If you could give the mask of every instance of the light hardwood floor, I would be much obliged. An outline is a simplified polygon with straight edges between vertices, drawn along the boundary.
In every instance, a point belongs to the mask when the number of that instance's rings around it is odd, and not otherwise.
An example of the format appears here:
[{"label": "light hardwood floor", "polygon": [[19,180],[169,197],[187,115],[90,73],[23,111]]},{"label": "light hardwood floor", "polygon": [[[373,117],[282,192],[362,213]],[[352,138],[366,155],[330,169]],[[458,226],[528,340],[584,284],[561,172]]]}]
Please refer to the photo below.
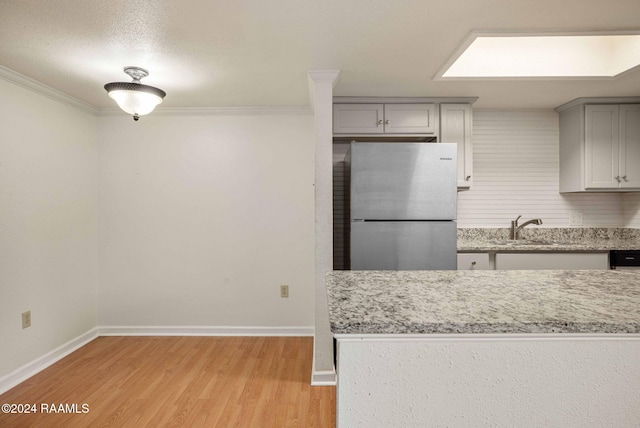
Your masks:
[{"label": "light hardwood floor", "polygon": [[[313,339],[308,337],[99,337],[60,361],[0,396],[0,403],[35,404],[38,414],[0,414],[0,427],[203,427],[335,427],[335,387],[310,387]],[[61,405],[77,405],[77,413],[41,413],[42,405]],[[88,405],[88,412],[82,413],[84,404]]]}]

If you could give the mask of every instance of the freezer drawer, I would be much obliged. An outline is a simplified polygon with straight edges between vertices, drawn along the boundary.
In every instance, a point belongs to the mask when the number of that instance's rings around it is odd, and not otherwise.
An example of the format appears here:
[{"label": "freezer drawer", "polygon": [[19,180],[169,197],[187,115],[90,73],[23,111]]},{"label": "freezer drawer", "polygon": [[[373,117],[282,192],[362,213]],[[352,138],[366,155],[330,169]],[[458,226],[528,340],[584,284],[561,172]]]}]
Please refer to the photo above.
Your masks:
[{"label": "freezer drawer", "polygon": [[455,270],[457,266],[457,230],[455,221],[423,221],[363,222],[356,221],[351,223],[351,270]]},{"label": "freezer drawer", "polygon": [[457,167],[457,145],[441,143],[352,143],[348,159],[350,171],[351,219],[378,220],[455,220],[457,195],[456,181]]}]

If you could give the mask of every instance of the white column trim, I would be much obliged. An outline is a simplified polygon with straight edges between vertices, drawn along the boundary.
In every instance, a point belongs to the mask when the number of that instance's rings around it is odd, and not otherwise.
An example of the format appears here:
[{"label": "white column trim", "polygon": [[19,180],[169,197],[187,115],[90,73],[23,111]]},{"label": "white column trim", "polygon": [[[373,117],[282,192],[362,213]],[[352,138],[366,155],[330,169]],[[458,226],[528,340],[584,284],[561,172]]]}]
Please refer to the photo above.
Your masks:
[{"label": "white column trim", "polygon": [[335,380],[335,370],[333,362],[333,339],[329,325],[328,307],[325,282],[325,274],[333,269],[332,228],[332,120],[333,88],[340,74],[340,70],[309,70],[308,76],[311,106],[314,112],[315,168],[315,270],[314,274],[315,282],[315,318],[314,351],[312,378],[312,385],[332,384]]}]

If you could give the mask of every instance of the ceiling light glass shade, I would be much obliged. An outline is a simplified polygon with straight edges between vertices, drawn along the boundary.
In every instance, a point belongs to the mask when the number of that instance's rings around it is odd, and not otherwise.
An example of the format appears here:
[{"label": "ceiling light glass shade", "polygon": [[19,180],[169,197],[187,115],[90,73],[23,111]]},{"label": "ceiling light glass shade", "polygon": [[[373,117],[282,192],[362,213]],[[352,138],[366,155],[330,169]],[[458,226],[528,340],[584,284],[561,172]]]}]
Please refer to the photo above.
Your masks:
[{"label": "ceiling light glass shade", "polygon": [[120,82],[108,83],[104,87],[110,97],[115,100],[120,108],[133,116],[134,120],[138,120],[140,116],[151,113],[157,105],[161,103],[166,94],[163,90],[150,86],[139,83],[140,79],[149,75],[146,70],[136,67],[128,67],[123,70],[134,79],[133,82]]},{"label": "ceiling light glass shade", "polygon": [[[145,85],[129,83],[111,83],[104,86],[109,96],[116,101],[119,107],[124,111],[132,115],[145,115],[151,113],[157,105],[161,103],[165,94],[164,92]],[[153,89],[157,91],[151,91],[147,89]]]}]

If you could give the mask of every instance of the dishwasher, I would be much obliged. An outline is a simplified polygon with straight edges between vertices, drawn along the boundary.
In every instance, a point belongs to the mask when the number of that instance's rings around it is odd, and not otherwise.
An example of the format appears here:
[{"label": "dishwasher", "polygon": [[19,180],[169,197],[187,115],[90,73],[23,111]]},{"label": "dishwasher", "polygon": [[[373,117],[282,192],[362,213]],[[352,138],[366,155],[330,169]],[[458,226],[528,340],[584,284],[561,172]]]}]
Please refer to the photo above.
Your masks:
[{"label": "dishwasher", "polygon": [[609,255],[610,269],[640,269],[640,250],[611,250]]}]

